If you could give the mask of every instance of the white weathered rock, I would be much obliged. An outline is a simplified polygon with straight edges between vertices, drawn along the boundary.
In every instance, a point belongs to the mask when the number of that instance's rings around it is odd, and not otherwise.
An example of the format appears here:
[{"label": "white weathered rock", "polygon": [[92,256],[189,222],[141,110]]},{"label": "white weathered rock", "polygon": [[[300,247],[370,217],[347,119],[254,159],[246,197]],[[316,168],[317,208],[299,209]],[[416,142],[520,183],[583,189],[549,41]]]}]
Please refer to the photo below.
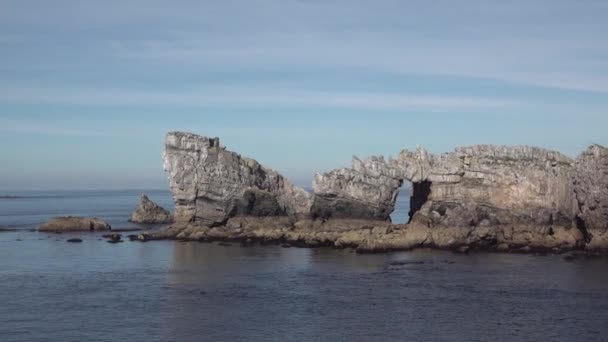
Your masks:
[{"label": "white weathered rock", "polygon": [[402,151],[397,160],[374,157],[363,160],[354,157],[352,169],[342,169],[316,175],[313,186],[314,194],[313,215],[324,217],[356,217],[386,220],[393,210],[397,194],[403,181],[412,181],[413,193],[411,200],[411,215],[418,214],[420,220],[436,225],[455,227],[462,226],[485,226],[530,223],[568,226],[572,220],[573,200],[573,189],[570,180],[574,169],[572,160],[557,152],[526,146],[511,147],[487,145],[456,148],[455,152],[434,155],[421,148],[414,151]]},{"label": "white weathered rock", "polygon": [[354,156],[353,161],[353,169],[341,169],[322,174],[314,175],[313,190],[315,195],[312,208],[312,217],[329,218],[362,218],[388,220],[393,210],[402,181],[382,174],[385,170],[377,168],[385,165],[383,161],[374,160],[362,161]]},{"label": "white weathered rock", "polygon": [[[424,171],[415,178],[413,198],[415,201],[421,195],[425,201],[416,214],[424,216],[434,224],[446,226],[461,226],[530,224],[570,226],[572,220],[573,200],[573,190],[570,179],[574,170],[573,161],[560,153],[539,148],[524,146],[511,147],[487,145],[478,145],[458,148],[454,152],[428,158],[424,162]],[[399,158],[401,165],[421,165],[420,159],[413,159],[406,153],[402,153]],[[421,189],[429,193],[417,193],[416,184],[427,184],[429,189]]]},{"label": "white weathered rock", "polygon": [[173,132],[167,134],[163,156],[165,170],[168,176],[175,203],[175,220],[179,222],[200,221],[213,225],[222,224],[231,216],[240,215],[267,216],[282,215],[295,216],[308,215],[311,204],[311,195],[304,190],[295,186],[275,171],[262,166],[253,159],[245,158],[220,146],[219,138],[208,138],[189,133]]},{"label": "white weathered rock", "polygon": [[[575,166],[576,170],[573,180],[576,199],[576,222],[578,226],[586,235],[587,240],[595,240],[592,245],[596,246],[602,241],[607,241],[602,237],[607,235],[608,231],[608,148],[598,145],[592,145],[577,158]],[[608,248],[608,243],[604,242],[606,248]]]},{"label": "white weathered rock", "polygon": [[[370,248],[404,248],[421,244],[442,248],[459,248],[464,245],[505,249],[505,245],[515,248],[565,249],[574,248],[596,236],[593,246],[603,246],[608,237],[608,161],[606,149],[600,146],[592,146],[575,161],[557,152],[534,147],[481,145],[460,147],[449,153],[433,154],[422,148],[411,151],[403,150],[397,158],[370,157],[365,159],[353,158],[352,167],[315,175],[313,185],[314,197],[294,186],[276,172],[265,168],[255,161],[226,150],[217,138],[211,139],[187,133],[174,132],[167,135],[164,159],[176,205],[176,222],[195,222],[209,225],[221,225],[234,216],[273,216],[322,218],[322,234],[316,221],[305,220],[295,224],[293,232],[290,223],[262,234],[263,227],[253,230],[253,236],[260,236],[317,241],[322,244],[335,243],[340,246],[364,243]],[[394,232],[377,222],[389,220],[400,188],[404,181],[412,182],[413,191],[410,203],[411,228]],[[362,219],[374,222],[367,234],[359,223],[355,229],[344,226],[346,219]],[[238,229],[249,230],[244,220]],[[228,226],[228,237],[237,231]]]}]

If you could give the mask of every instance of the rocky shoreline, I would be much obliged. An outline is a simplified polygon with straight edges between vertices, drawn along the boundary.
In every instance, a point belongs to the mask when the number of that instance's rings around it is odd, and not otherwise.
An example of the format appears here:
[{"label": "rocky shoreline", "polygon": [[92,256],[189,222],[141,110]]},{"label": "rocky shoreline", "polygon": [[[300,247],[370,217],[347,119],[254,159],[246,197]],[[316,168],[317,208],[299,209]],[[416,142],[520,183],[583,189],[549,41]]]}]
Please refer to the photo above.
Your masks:
[{"label": "rocky shoreline", "polygon": [[591,255],[606,255],[606,249],[591,249],[580,243],[582,236],[579,231],[558,229],[549,234],[539,233],[532,227],[521,227],[508,230],[500,230],[491,227],[466,230],[455,228],[444,228],[432,229],[426,226],[407,224],[393,224],[383,221],[348,219],[336,219],[323,222],[318,220],[305,220],[293,221],[288,218],[264,217],[235,217],[223,226],[211,227],[196,223],[177,223],[157,231],[140,233],[137,240],[144,241],[169,239],[173,240],[206,242],[219,241],[233,241],[246,245],[254,243],[275,244],[298,247],[309,247],[352,248],[358,253],[376,253],[411,250],[419,248],[432,248],[464,253],[479,251],[507,252],[512,253],[550,253],[559,254],[574,251],[579,251]]}]

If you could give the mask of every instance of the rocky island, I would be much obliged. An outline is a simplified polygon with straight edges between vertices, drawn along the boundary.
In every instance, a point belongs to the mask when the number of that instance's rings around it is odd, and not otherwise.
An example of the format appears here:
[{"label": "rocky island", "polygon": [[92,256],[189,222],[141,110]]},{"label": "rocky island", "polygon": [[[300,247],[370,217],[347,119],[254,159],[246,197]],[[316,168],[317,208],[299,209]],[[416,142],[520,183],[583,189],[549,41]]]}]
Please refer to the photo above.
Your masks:
[{"label": "rocky island", "polygon": [[[602,252],[608,250],[608,149],[598,145],[591,146],[575,160],[557,152],[535,147],[480,145],[456,148],[452,153],[433,154],[420,147],[413,151],[403,150],[395,159],[376,156],[363,159],[353,157],[352,166],[315,175],[312,194],[294,185],[277,172],[227,149],[220,144],[219,138],[210,138],[182,132],[170,132],[166,137],[163,158],[175,204],[174,224],[154,233],[147,233],[146,239],[158,239],[272,241],[307,246],[353,247],[362,253],[428,247],[466,251],[473,249],[526,252],[539,250],[557,252],[580,249],[592,252]],[[390,219],[400,187],[407,181],[413,183],[408,224],[392,224]]]}]

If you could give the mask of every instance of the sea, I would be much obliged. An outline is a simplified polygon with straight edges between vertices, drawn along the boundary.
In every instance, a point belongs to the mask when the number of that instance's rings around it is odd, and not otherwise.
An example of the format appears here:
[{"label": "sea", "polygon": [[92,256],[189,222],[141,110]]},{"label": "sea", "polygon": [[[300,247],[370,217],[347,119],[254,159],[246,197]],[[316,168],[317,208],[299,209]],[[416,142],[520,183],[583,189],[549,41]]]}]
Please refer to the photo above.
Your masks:
[{"label": "sea", "polygon": [[[458,254],[428,249],[381,254],[361,255],[351,250],[292,248],[270,246],[167,241],[108,243],[96,232],[53,234],[36,232],[35,228],[52,217],[60,215],[98,216],[117,228],[136,227],[127,221],[142,192],[164,207],[173,209],[169,191],[123,191],[18,191],[0,194],[0,282],[0,342],[33,341],[89,342],[100,341],[514,341],[608,341],[608,258],[566,260],[562,255],[538,255],[483,253]],[[407,221],[408,194],[404,192],[400,197],[393,221]],[[68,238],[82,238],[82,243],[67,243]]]}]

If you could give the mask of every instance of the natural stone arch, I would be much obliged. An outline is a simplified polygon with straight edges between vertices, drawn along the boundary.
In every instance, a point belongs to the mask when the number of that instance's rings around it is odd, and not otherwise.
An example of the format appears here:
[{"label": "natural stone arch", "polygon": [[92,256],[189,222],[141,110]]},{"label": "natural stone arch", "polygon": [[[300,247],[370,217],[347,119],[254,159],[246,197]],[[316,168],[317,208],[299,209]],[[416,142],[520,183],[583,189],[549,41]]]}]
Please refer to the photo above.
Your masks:
[{"label": "natural stone arch", "polygon": [[[390,158],[386,161],[383,156],[373,156],[363,159],[354,156],[352,160],[352,167],[339,169],[316,175],[313,184],[314,198],[311,212],[313,217],[326,219],[331,218],[358,218],[384,220],[390,220],[390,216],[394,209],[399,191],[405,180],[414,184],[428,184],[427,176],[431,167],[431,156],[424,148],[419,148],[412,152],[403,151],[397,159]],[[422,194],[426,200],[430,195],[430,185],[426,194]],[[418,197],[416,197],[411,203],[419,204]],[[415,191],[412,196],[420,196],[420,191]],[[416,212],[424,204],[420,202],[420,207],[416,208]]]}]

